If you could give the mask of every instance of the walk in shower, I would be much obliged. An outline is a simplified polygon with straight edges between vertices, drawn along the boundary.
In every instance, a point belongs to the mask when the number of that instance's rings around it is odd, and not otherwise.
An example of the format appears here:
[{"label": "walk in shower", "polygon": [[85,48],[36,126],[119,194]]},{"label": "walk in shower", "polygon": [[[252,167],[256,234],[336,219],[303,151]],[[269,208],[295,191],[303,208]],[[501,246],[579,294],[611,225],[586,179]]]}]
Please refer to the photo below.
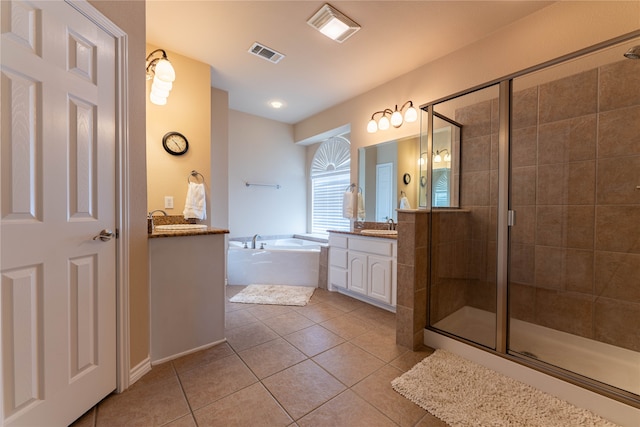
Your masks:
[{"label": "walk in shower", "polygon": [[639,407],[640,401],[640,61],[622,56],[640,41],[636,39],[567,59],[469,92],[422,106],[421,175],[426,178],[419,198],[430,210],[430,267],[427,304],[427,328],[461,340]]}]

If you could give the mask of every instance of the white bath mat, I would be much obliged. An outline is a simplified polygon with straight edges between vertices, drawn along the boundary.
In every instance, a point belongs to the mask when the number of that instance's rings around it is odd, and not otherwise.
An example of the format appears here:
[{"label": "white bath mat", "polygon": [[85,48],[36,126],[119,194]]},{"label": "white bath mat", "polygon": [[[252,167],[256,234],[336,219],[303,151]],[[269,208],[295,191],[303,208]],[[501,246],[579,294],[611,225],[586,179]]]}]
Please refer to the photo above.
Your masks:
[{"label": "white bath mat", "polygon": [[258,304],[282,305],[301,306],[305,306],[308,302],[316,288],[315,287],[299,286],[275,285],[269,285],[253,284],[248,286],[230,299],[229,301],[232,302]]},{"label": "white bath mat", "polygon": [[440,349],[416,365],[409,371],[392,381],[392,387],[402,395],[437,417],[454,427],[461,426],[520,426],[524,427],[613,426],[616,425],[584,409],[579,408],[539,390],[470,361],[445,350]]}]

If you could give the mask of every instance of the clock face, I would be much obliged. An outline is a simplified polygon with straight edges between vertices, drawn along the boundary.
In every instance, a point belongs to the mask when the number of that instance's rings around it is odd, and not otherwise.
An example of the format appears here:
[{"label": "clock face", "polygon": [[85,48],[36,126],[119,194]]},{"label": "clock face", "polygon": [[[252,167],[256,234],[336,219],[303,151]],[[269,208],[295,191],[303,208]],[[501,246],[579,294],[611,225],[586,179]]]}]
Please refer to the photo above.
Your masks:
[{"label": "clock face", "polygon": [[187,152],[188,148],[188,142],[185,136],[177,132],[168,132],[163,138],[163,146],[167,152],[173,155],[181,155]]}]

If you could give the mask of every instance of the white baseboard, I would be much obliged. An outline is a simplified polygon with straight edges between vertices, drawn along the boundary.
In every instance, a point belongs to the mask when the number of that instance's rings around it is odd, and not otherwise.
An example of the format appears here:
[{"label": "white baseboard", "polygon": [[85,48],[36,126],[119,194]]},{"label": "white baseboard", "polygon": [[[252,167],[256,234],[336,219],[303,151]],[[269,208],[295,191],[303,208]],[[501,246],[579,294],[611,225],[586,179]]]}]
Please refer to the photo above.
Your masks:
[{"label": "white baseboard", "polygon": [[129,387],[131,386],[146,374],[151,371],[151,362],[150,357],[148,357],[142,361],[137,365],[130,370],[129,375]]},{"label": "white baseboard", "polygon": [[195,348],[160,359],[152,361],[150,365],[158,365],[178,358],[190,354],[218,345],[227,341],[225,337],[223,339]]}]

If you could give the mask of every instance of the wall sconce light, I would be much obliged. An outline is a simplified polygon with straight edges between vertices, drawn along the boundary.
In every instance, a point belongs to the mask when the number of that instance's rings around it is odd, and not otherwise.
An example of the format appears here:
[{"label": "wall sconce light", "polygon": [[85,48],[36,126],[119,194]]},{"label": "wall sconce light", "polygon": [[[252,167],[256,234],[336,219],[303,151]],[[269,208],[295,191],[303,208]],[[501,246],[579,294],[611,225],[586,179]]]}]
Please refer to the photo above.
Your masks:
[{"label": "wall sconce light", "polygon": [[443,154],[444,152],[444,161],[447,162],[451,161],[451,156],[448,149],[444,149],[442,150],[436,151],[435,155],[434,156],[434,163],[440,163],[443,159],[442,153]]},{"label": "wall sconce light", "polygon": [[325,4],[306,22],[311,26],[315,28],[324,35],[337,42],[341,43],[346,40],[361,28],[358,24],[329,4]]},{"label": "wall sconce light", "polygon": [[[147,64],[146,69],[146,80],[150,80],[153,79],[150,96],[150,100],[153,104],[160,105],[164,105],[167,103],[167,99],[172,88],[172,84],[175,79],[175,71],[167,57],[166,52],[162,49],[156,49],[147,56],[146,60]],[[152,58],[154,55],[161,53],[161,57]]]},{"label": "wall sconce light", "polygon": [[[370,133],[375,133],[378,129],[383,130],[387,130],[391,124],[394,128],[398,128],[405,122],[415,122],[418,116],[417,111],[413,106],[413,102],[409,100],[403,104],[399,110],[397,104],[394,109],[396,110],[386,109],[373,113],[367,127],[367,131]],[[375,116],[377,114],[382,114],[382,116],[376,123]],[[408,105],[408,107],[403,116],[402,112]],[[388,113],[390,117],[386,117]]]},{"label": "wall sconce light", "polygon": [[625,57],[629,59],[640,59],[640,45],[639,45],[631,47],[624,55]]}]

